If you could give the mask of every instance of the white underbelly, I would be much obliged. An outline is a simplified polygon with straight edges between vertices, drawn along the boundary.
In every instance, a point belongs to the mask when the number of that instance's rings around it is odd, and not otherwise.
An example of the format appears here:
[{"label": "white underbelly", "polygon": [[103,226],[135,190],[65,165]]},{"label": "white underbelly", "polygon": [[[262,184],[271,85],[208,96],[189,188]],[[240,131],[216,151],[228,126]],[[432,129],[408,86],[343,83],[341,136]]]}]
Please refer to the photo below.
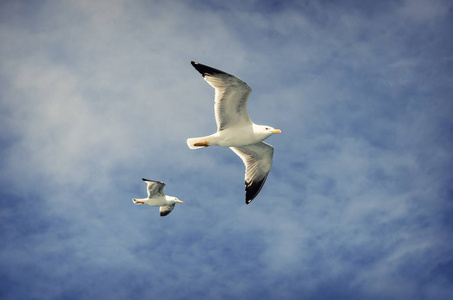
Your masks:
[{"label": "white underbelly", "polygon": [[148,199],[145,203],[150,206],[163,206],[168,205],[168,203],[165,199],[164,197],[158,197],[160,198],[156,198]]},{"label": "white underbelly", "polygon": [[257,143],[261,141],[256,135],[254,135],[252,130],[247,128],[244,129],[240,128],[231,128],[233,129],[228,129],[218,132],[218,140],[217,142],[219,146],[228,147],[241,147]]}]

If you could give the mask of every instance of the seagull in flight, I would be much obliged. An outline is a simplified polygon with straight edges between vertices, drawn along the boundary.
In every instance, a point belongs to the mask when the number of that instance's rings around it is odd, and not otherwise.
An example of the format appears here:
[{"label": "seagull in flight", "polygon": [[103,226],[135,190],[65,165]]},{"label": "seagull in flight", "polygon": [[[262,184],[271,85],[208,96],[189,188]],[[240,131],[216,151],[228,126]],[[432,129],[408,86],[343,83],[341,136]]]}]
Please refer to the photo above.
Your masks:
[{"label": "seagull in flight", "polygon": [[282,131],[266,125],[258,125],[252,122],[247,111],[247,102],[252,89],[244,82],[240,79],[232,75],[217,69],[192,61],[191,64],[215,90],[215,116],[217,127],[217,132],[208,136],[187,139],[187,144],[190,149],[194,149],[212,146],[217,146],[228,147],[240,157],[245,165],[245,203],[248,204],[258,195],[266,180],[272,165],[272,159],[274,150],[272,146],[262,141],[273,135]]},{"label": "seagull in flight", "polygon": [[159,181],[155,181],[143,178],[141,179],[147,183],[147,187],[148,197],[141,199],[135,199],[137,198],[132,199],[133,203],[137,205],[141,204],[145,204],[156,207],[160,207],[160,216],[165,216],[169,214],[174,208],[176,203],[184,203],[177,198],[172,196],[168,196],[163,193],[163,188],[165,187],[165,183]]}]

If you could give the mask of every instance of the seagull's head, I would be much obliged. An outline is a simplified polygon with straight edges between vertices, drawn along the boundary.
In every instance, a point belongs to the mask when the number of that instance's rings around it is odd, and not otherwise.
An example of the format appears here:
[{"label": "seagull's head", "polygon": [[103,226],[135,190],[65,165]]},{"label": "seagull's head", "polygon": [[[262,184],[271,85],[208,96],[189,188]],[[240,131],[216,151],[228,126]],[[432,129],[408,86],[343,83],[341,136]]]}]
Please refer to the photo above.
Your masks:
[{"label": "seagull's head", "polygon": [[279,133],[277,134],[281,133],[281,131],[280,129],[276,129],[270,126],[264,125],[257,125],[255,129],[255,133],[261,134],[266,138],[272,135],[272,134]]},{"label": "seagull's head", "polygon": [[174,203],[182,203],[184,202],[175,197],[172,198],[174,199],[170,200]]}]

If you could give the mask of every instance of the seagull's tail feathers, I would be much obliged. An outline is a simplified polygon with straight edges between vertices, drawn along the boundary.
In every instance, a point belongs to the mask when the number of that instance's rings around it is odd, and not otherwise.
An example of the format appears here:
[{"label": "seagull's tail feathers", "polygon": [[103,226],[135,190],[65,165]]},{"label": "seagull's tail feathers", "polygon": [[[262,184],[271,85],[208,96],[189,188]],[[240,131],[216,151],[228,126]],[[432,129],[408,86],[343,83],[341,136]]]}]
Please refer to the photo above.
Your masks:
[{"label": "seagull's tail feathers", "polygon": [[137,205],[142,204],[143,204],[143,201],[139,199],[134,199],[136,198],[132,199],[133,203]]},{"label": "seagull's tail feathers", "polygon": [[187,139],[187,144],[190,149],[195,149],[210,146],[212,145],[212,136],[207,136],[203,137],[191,138]]}]

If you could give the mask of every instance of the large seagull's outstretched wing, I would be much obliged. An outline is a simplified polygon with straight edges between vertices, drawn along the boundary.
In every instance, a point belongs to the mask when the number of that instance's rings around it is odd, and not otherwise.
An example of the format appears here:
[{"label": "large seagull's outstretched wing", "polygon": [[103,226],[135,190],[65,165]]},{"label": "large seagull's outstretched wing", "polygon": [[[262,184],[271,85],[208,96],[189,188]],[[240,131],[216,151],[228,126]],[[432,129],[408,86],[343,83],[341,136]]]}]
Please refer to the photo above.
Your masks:
[{"label": "large seagull's outstretched wing", "polygon": [[215,117],[217,125],[217,131],[221,131],[229,126],[240,126],[246,123],[252,124],[252,122],[247,111],[247,101],[252,90],[247,84],[240,79],[223,71],[198,63],[192,61],[191,63],[194,67],[215,90]]},{"label": "large seagull's outstretched wing", "polygon": [[246,168],[245,175],[246,204],[248,204],[257,196],[265,182],[272,165],[272,159],[274,150],[272,146],[264,142],[261,142],[243,147],[230,147],[230,149],[236,153],[240,157],[244,163]]}]

